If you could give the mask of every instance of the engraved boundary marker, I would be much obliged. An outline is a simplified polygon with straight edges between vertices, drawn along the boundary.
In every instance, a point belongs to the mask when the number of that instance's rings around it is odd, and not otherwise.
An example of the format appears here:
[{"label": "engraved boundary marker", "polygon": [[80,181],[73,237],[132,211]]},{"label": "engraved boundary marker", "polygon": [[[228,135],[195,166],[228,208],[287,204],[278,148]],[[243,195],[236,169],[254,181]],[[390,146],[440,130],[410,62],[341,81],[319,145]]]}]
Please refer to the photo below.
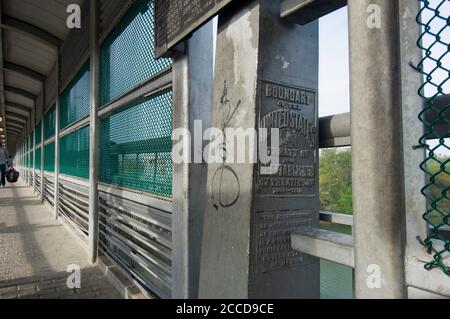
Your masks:
[{"label": "engraved boundary marker", "polygon": [[258,165],[258,194],[263,197],[315,197],[317,193],[316,177],[317,165],[317,147],[318,121],[317,94],[314,90],[267,80],[260,80],[259,115],[259,127],[268,129],[275,128],[280,129],[280,165],[278,173],[274,175],[262,175],[261,170],[261,165]]},{"label": "engraved boundary marker", "polygon": [[155,15],[156,37],[156,57],[159,58],[167,55],[169,50],[173,48],[196,30],[206,23],[222,10],[226,6],[235,0],[190,0],[186,1],[174,0],[155,0]]}]

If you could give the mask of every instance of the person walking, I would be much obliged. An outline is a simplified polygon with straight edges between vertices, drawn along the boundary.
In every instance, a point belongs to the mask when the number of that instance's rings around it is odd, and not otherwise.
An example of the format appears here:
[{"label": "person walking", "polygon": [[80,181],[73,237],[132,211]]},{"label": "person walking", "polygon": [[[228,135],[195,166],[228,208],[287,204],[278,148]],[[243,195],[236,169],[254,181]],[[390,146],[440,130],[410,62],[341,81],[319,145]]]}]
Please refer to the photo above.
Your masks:
[{"label": "person walking", "polygon": [[9,158],[9,155],[5,145],[2,145],[0,148],[0,188],[4,188],[6,185],[6,177],[5,175],[7,167],[7,163]]}]

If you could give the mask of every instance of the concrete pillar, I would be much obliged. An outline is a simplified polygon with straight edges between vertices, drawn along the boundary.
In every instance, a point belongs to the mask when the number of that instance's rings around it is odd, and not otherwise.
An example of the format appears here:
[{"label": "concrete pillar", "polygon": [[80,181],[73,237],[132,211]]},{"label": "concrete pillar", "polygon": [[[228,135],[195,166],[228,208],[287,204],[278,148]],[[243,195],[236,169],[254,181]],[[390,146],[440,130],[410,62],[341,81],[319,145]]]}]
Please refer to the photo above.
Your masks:
[{"label": "concrete pillar", "polygon": [[[405,298],[404,254],[405,234],[405,221],[402,155],[401,109],[399,47],[399,12],[398,1],[384,0],[348,0],[350,42],[352,147],[353,183],[353,206],[355,222],[354,230],[355,246],[355,290],[356,298]],[[379,13],[380,28],[372,27],[368,24],[369,15],[368,11],[369,5],[376,5]]]},{"label": "concrete pillar", "polygon": [[90,31],[90,143],[89,150],[90,148],[89,190],[89,236],[88,241],[89,259],[92,263],[96,262],[98,255],[99,221],[98,208],[98,191],[99,157],[99,124],[97,108],[98,102],[98,89],[99,59],[98,38],[99,30],[98,26],[99,4],[99,0],[92,0],[90,3],[90,18],[91,16]]},{"label": "concrete pillar", "polygon": [[[310,227],[318,227],[319,221],[318,172],[318,126],[317,105],[318,75],[318,21],[302,26],[283,21],[280,17],[280,1],[268,0],[245,1],[241,6],[232,7],[220,15],[218,28],[212,121],[212,126],[220,129],[237,128],[254,130],[259,128],[280,129],[280,145],[282,153],[279,172],[272,175],[264,172],[258,163],[232,164],[208,164],[208,175],[200,277],[200,298],[320,298],[319,259],[292,251],[290,243],[291,232]],[[250,154],[256,150],[256,145],[252,143],[245,150]]]},{"label": "concrete pillar", "polygon": [[59,45],[57,50],[56,69],[56,83],[55,83],[57,90],[55,109],[55,154],[54,177],[54,215],[55,219],[59,219],[59,182],[60,146],[60,140],[59,136],[60,128],[60,55],[61,57],[60,51],[60,47]]},{"label": "concrete pillar", "polygon": [[[174,164],[173,195],[173,259],[172,270],[173,282],[172,297],[176,299],[185,299],[198,298],[198,286],[200,267],[201,245],[203,226],[203,212],[206,189],[207,166],[200,163]],[[174,58],[173,73],[174,84],[173,89],[174,104],[173,127],[188,129],[192,135],[197,134],[203,135],[203,131],[194,133],[194,121],[201,121],[204,130],[210,127],[211,117],[213,70],[213,37],[214,27],[212,21],[197,31],[188,41],[186,54],[181,54]],[[191,153],[194,159],[194,148]]]}]

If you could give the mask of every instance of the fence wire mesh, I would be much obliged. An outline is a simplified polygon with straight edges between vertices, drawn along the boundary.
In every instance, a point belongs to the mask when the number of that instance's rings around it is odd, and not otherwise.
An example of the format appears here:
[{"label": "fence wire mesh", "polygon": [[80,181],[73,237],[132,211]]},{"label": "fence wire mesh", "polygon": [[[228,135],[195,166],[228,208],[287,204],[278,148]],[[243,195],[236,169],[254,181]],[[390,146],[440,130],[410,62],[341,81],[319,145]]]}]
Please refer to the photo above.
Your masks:
[{"label": "fence wire mesh", "polygon": [[422,34],[418,41],[418,45],[424,52],[423,58],[416,68],[424,75],[425,82],[418,92],[424,101],[424,107],[419,117],[425,126],[425,132],[420,141],[420,146],[426,150],[426,160],[420,165],[427,177],[427,182],[422,191],[428,202],[427,209],[423,216],[430,229],[427,238],[422,241],[423,245],[427,247],[433,258],[424,265],[427,270],[438,268],[450,276],[450,239],[448,235],[448,227],[450,227],[450,203],[448,195],[450,186],[450,148],[448,139],[450,123],[450,30],[450,0],[420,0],[422,8],[417,18],[418,23],[422,26]]},{"label": "fence wire mesh", "polygon": [[61,138],[60,143],[60,173],[63,174],[84,179],[89,179],[89,125],[76,131]]},{"label": "fence wire mesh", "polygon": [[56,124],[55,117],[56,115],[55,110],[55,106],[53,106],[47,113],[45,116],[44,121],[44,140],[46,140],[54,136],[55,134]]},{"label": "fence wire mesh", "polygon": [[53,143],[51,143],[44,146],[44,171],[51,173],[54,173],[55,167],[55,144]]},{"label": "fence wire mesh", "polygon": [[101,150],[100,157],[101,161],[100,178],[102,182],[108,183],[165,197],[172,197],[172,162],[171,153],[172,143],[171,139],[172,129],[172,94],[169,89],[133,103],[123,110],[101,121]]},{"label": "fence wire mesh", "polygon": [[155,59],[155,46],[154,5],[153,0],[143,0],[137,2],[135,6],[127,15],[117,28],[107,39],[102,46],[100,54],[101,62],[100,87],[101,94],[101,105],[104,105],[113,100],[145,80],[157,75],[171,66],[171,59]]},{"label": "fence wire mesh", "polygon": [[37,145],[41,144],[42,140],[42,134],[41,130],[42,126],[42,122],[40,122],[36,125],[35,130],[35,141],[36,145]]},{"label": "fence wire mesh", "polygon": [[82,119],[89,115],[90,111],[90,94],[89,90],[90,76],[89,63],[87,63],[64,91],[61,95],[60,116],[60,126],[61,130]]},{"label": "fence wire mesh", "polygon": [[39,171],[41,168],[41,149],[40,147],[36,149],[35,162],[35,169]]}]

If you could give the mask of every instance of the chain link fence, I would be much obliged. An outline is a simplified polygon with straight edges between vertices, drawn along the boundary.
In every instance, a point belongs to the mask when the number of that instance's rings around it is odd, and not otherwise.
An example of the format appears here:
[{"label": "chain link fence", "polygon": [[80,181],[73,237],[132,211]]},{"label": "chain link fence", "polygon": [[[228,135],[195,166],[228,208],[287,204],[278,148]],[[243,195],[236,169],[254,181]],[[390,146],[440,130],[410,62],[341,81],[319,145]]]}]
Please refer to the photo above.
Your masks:
[{"label": "chain link fence", "polygon": [[450,119],[450,54],[450,0],[420,0],[422,8],[416,20],[422,27],[423,32],[418,41],[418,45],[423,52],[423,58],[416,67],[424,76],[424,83],[418,92],[424,101],[424,107],[419,117],[425,126],[425,132],[420,141],[420,147],[426,150],[426,159],[421,165],[421,169],[426,173],[426,185],[421,189],[428,202],[427,209],[423,216],[429,227],[428,237],[421,242],[433,257],[424,265],[427,270],[438,268],[450,276],[450,269],[448,261],[450,257],[450,242],[448,234],[450,225],[450,203],[448,195],[450,186],[450,169],[449,165],[450,157],[449,135]]}]

